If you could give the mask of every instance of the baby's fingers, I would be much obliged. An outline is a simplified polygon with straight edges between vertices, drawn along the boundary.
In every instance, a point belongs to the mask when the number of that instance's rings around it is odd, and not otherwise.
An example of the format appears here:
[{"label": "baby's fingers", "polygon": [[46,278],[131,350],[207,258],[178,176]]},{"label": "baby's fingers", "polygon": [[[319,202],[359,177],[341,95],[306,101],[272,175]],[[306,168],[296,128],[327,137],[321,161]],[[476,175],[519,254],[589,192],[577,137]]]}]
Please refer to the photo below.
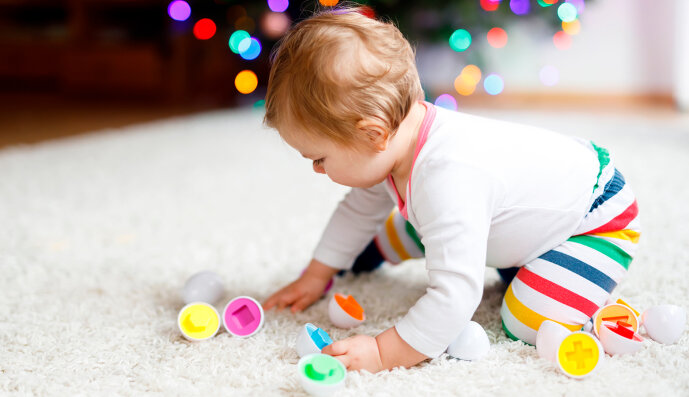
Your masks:
[{"label": "baby's fingers", "polygon": [[286,307],[294,303],[299,297],[299,293],[294,289],[290,289],[281,293],[277,300],[277,307],[279,311],[283,310]]},{"label": "baby's fingers", "polygon": [[348,354],[348,344],[347,339],[335,342],[323,348],[322,351],[323,354],[327,354],[332,356],[338,360],[344,365],[346,369],[350,369],[351,363],[351,358]]},{"label": "baby's fingers", "polygon": [[351,361],[350,357],[345,354],[345,355],[334,356],[334,358],[340,361],[344,366],[347,370],[349,370],[351,366]]},{"label": "baby's fingers", "polygon": [[294,313],[298,312],[303,310],[312,304],[314,300],[311,296],[310,297],[307,293],[300,298],[292,305],[291,310]]},{"label": "baby's fingers", "polygon": [[345,355],[348,350],[348,345],[347,338],[343,340],[337,341],[327,346],[322,349],[322,353],[327,354],[332,356],[336,356]]},{"label": "baby's fingers", "polygon": [[290,297],[293,293],[291,288],[289,286],[282,289],[275,293],[266,300],[264,304],[264,310],[269,310],[277,305],[278,309],[280,310],[284,309],[285,306],[290,304],[297,297]]},{"label": "baby's fingers", "polygon": [[278,300],[278,298],[282,291],[278,291],[269,297],[263,304],[263,306],[264,310],[268,310],[275,306]]}]

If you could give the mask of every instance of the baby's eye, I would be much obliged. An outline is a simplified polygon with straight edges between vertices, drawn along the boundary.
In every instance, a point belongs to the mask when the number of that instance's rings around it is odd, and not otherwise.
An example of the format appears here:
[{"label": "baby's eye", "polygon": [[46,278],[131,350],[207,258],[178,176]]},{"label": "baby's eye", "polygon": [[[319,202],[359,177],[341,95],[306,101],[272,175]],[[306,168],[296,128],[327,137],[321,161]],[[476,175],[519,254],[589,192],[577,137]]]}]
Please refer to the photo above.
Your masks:
[{"label": "baby's eye", "polygon": [[320,159],[315,160],[314,159],[313,164],[317,166],[322,164],[324,160],[324,158],[320,158]]}]

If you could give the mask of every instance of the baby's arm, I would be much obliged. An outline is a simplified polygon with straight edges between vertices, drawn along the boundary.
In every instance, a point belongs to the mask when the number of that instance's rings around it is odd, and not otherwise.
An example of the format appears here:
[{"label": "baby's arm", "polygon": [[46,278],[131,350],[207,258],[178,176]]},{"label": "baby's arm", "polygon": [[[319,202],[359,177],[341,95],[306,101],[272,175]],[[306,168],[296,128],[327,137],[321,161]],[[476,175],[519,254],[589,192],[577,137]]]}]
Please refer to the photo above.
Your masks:
[{"label": "baby's arm", "polygon": [[305,271],[298,279],[275,293],[265,301],[264,306],[266,310],[276,306],[280,310],[291,305],[293,312],[305,309],[321,297],[327,284],[339,270],[350,268],[356,257],[373,238],[379,226],[389,214],[394,204],[387,193],[383,182],[370,188],[353,188],[338,205],[329,222],[314,253],[314,257]]},{"label": "baby's arm", "polygon": [[414,191],[413,212],[420,226],[418,230],[423,237],[429,281],[426,292],[397,324],[376,337],[358,335],[335,343],[331,348],[325,348],[322,352],[334,355],[352,370],[362,369],[372,372],[403,366],[410,367],[428,358],[440,356],[470,320],[481,299],[483,283],[488,235],[496,194],[496,183],[489,175],[459,164],[438,162],[417,173],[417,177],[423,181]]}]

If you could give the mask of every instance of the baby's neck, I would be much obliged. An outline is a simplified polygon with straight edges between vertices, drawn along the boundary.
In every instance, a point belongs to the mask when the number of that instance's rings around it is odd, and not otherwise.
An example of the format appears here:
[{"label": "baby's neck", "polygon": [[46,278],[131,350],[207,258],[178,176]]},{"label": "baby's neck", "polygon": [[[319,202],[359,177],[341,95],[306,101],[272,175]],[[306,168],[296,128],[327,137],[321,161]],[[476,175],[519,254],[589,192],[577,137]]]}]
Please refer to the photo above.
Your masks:
[{"label": "baby's neck", "polygon": [[[402,121],[394,138],[397,142],[396,154],[397,158],[391,172],[394,181],[398,188],[405,188],[410,174],[414,158],[417,140],[420,128],[426,113],[426,106],[420,102],[415,102],[412,106],[409,113]],[[400,192],[404,196],[404,191]]]}]

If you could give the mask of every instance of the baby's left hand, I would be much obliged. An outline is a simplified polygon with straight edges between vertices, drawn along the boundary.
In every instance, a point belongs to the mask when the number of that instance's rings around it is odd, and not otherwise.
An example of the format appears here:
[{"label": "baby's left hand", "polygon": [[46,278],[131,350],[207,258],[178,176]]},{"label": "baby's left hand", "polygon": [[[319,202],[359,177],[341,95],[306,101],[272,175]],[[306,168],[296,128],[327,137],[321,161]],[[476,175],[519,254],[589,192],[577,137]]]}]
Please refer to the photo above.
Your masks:
[{"label": "baby's left hand", "polygon": [[383,367],[376,338],[365,335],[357,335],[333,343],[322,349],[322,353],[330,355],[341,361],[348,370],[365,370],[374,373],[381,371]]}]

